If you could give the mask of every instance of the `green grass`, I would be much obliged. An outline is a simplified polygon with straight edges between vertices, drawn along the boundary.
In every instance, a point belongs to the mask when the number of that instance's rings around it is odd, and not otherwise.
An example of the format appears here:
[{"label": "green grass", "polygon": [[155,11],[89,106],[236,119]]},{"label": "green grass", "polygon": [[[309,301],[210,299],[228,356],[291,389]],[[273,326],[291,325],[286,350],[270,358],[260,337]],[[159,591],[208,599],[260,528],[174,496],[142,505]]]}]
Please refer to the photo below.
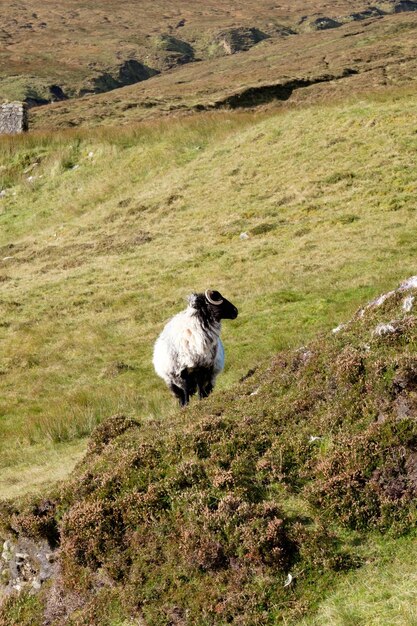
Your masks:
[{"label": "green grass", "polygon": [[[282,348],[303,344],[319,330],[329,329],[349,317],[358,305],[415,272],[416,178],[414,155],[417,145],[415,119],[417,104],[413,96],[391,101],[365,101],[351,105],[318,107],[277,115],[215,114],[118,130],[75,131],[2,139],[0,146],[0,186],[8,195],[0,200],[0,311],[1,465],[9,467],[20,464],[23,450],[47,441],[48,447],[85,437],[103,417],[119,411],[135,416],[161,416],[176,408],[151,366],[152,345],[167,318],[184,306],[187,293],[213,286],[237,304],[241,314],[235,322],[223,324],[228,366],[217,387],[228,388],[251,367]],[[250,233],[248,241],[239,238],[242,231]]]},{"label": "green grass", "polygon": [[72,442],[52,444],[44,441],[28,448],[27,444],[14,444],[12,449],[7,449],[5,445],[2,452],[2,463],[0,477],[0,490],[1,498],[8,498],[15,499],[27,493],[40,493],[52,487],[53,484],[66,478],[76,463],[85,452],[86,444],[85,440],[81,439]]},{"label": "green grass", "polygon": [[[385,361],[406,367],[416,340],[410,336],[400,346],[372,343],[378,359],[362,349],[370,339],[370,325],[315,345],[328,351],[329,375],[315,361],[308,380],[292,388],[298,361],[290,369],[278,360],[267,370],[264,394],[249,396],[270,359],[278,350],[305,345],[313,336],[351,318],[356,308],[416,272],[416,97],[402,96],[335,106],[320,106],[279,114],[214,114],[129,128],[27,135],[0,141],[0,188],[7,192],[0,200],[0,498],[15,498],[29,492],[48,494],[54,481],[64,478],[85,451],[85,439],[96,425],[111,414],[123,413],[140,420],[141,427],[119,438],[101,454],[100,432],[96,433],[89,456],[57,500],[59,524],[64,514],[63,551],[67,579],[79,580],[74,550],[82,541],[93,572],[99,558],[113,577],[124,576],[131,587],[115,586],[111,599],[107,588],[92,599],[90,623],[102,624],[111,603],[108,625],[128,624],[127,615],[143,601],[151,624],[171,614],[158,598],[189,607],[195,617],[207,606],[207,625],[236,614],[246,624],[282,623],[302,625],[415,624],[415,551],[410,539],[376,538],[368,529],[392,523],[392,534],[404,532],[407,520],[381,505],[377,513],[357,496],[367,522],[350,506],[356,475],[349,446],[354,442],[358,463],[373,436],[371,428],[362,442],[360,434],[376,416],[380,392],[391,404],[394,369],[377,369]],[[223,326],[227,365],[211,400],[181,414],[151,366],[152,345],[167,318],[184,306],[187,293],[217,287],[240,308],[238,319]],[[270,539],[262,512],[270,500],[278,504],[297,552],[287,558],[296,568],[297,586],[284,591],[285,570],[268,561]],[[391,471],[395,471],[396,451],[409,434],[395,419],[392,431],[381,425],[380,452],[359,470],[368,478],[393,449]],[[210,507],[229,492],[244,500],[241,512],[224,530]],[[6,609],[15,623],[35,623],[44,607],[31,597],[23,597]],[[242,560],[241,568],[216,571],[210,539],[223,541],[227,554]],[[100,517],[91,535],[89,505],[110,500],[113,518]],[[340,382],[334,413],[323,411],[320,394],[324,388],[333,402],[332,379]],[[358,354],[370,379],[366,402],[358,380]],[[233,386],[249,369],[262,364],[243,390]],[[156,487],[143,502],[128,499],[149,484]],[[382,306],[368,324],[384,321],[395,312]],[[324,432],[317,450],[306,443],[310,435]],[[342,465],[347,480],[326,484]],[[120,562],[121,545],[133,563],[131,570]],[[22,527],[28,530],[35,516],[23,512]],[[207,496],[207,508],[199,495],[200,479]],[[249,596],[247,608],[240,590],[244,583]],[[202,561],[196,571],[187,553]],[[177,551],[180,533],[187,551]],[[282,548],[279,531],[273,548]],[[310,493],[303,481],[315,482]],[[173,507],[165,514],[168,497]]]},{"label": "green grass", "polygon": [[13,101],[13,100],[22,101],[27,98],[42,99],[48,100],[50,98],[50,94],[47,81],[38,78],[30,77],[18,77],[14,76],[5,78],[0,77],[0,93],[2,99]]},{"label": "green grass", "polygon": [[415,537],[393,541],[388,539],[380,539],[373,555],[368,557],[370,562],[357,571],[350,572],[320,604],[313,617],[297,622],[297,626],[320,626],[324,624],[332,626],[411,626],[417,624],[416,592],[417,575],[415,565],[417,557],[417,549]]}]

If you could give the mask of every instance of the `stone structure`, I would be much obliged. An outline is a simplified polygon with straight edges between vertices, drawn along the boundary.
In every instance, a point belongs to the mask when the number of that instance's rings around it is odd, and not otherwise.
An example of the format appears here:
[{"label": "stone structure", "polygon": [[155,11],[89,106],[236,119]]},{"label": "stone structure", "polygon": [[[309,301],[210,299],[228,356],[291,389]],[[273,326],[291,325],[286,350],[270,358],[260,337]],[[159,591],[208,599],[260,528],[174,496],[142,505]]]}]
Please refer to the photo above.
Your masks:
[{"label": "stone structure", "polygon": [[28,130],[28,114],[27,105],[22,102],[12,102],[8,103],[0,104],[0,134],[14,134],[23,132]]}]

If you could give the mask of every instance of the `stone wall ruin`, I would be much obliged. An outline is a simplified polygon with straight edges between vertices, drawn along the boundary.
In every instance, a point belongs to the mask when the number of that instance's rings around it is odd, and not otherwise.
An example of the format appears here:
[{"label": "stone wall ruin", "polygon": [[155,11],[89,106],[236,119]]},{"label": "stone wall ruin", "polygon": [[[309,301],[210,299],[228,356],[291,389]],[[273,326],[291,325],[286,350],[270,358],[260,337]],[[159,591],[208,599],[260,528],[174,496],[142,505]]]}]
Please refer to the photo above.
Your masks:
[{"label": "stone wall ruin", "polygon": [[15,134],[24,132],[28,130],[28,112],[27,105],[22,102],[13,102],[9,103],[0,104],[0,135],[5,134]]}]

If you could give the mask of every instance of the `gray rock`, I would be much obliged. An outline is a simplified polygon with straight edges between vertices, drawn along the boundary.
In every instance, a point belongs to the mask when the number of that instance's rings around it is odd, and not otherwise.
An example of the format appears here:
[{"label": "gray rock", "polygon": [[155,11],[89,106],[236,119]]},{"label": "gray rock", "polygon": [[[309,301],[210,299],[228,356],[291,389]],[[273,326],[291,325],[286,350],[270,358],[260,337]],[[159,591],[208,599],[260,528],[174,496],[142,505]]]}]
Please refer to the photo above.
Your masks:
[{"label": "gray rock", "polygon": [[26,538],[20,538],[15,542],[8,540],[4,541],[3,546],[0,563],[0,597],[7,595],[13,591],[21,591],[26,589],[34,593],[40,590],[43,584],[55,574],[57,566],[55,562],[55,555],[46,541],[36,542]]},{"label": "gray rock", "polygon": [[220,31],[215,37],[214,42],[221,46],[226,54],[230,55],[242,51],[246,51],[258,43],[269,37],[267,34],[255,28],[231,28],[229,29]]},{"label": "gray rock", "polygon": [[0,134],[16,134],[24,132],[28,130],[28,113],[27,104],[21,102],[4,103],[0,105]]},{"label": "gray rock", "polygon": [[377,325],[373,332],[373,336],[382,336],[396,333],[396,329],[392,322],[386,324],[382,323]]}]

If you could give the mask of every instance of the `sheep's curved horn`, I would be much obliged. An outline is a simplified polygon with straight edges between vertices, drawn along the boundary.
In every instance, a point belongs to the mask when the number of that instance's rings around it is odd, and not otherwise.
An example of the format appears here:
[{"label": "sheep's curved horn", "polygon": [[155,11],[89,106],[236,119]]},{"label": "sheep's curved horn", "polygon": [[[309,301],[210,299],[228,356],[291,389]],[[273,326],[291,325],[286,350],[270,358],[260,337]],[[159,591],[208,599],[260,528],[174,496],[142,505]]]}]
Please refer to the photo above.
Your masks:
[{"label": "sheep's curved horn", "polygon": [[209,303],[213,304],[214,305],[219,305],[223,303],[223,299],[216,301],[211,298],[209,294],[211,292],[208,290],[205,291],[205,296]]}]

